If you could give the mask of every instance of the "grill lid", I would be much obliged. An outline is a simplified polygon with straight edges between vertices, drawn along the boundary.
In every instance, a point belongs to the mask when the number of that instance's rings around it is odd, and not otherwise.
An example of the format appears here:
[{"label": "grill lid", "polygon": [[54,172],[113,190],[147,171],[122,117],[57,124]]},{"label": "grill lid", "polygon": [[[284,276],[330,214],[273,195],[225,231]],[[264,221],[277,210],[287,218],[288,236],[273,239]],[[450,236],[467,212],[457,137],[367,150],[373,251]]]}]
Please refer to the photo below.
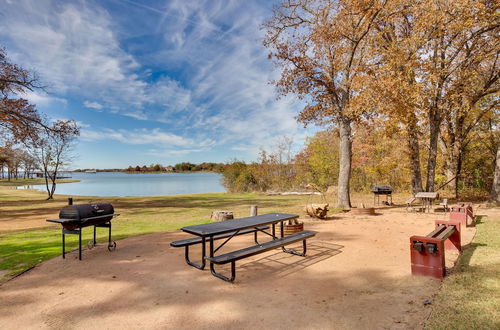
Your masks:
[{"label": "grill lid", "polygon": [[378,193],[392,193],[392,187],[389,185],[375,185],[373,188],[372,192],[377,194]]},{"label": "grill lid", "polygon": [[[61,219],[69,219],[77,221],[84,221],[89,218],[99,217],[100,220],[105,221],[111,220],[114,212],[113,206],[109,203],[101,202],[97,202],[99,203],[85,204],[67,205],[60,210],[59,217]],[[106,215],[111,215],[108,217],[101,217]]]}]

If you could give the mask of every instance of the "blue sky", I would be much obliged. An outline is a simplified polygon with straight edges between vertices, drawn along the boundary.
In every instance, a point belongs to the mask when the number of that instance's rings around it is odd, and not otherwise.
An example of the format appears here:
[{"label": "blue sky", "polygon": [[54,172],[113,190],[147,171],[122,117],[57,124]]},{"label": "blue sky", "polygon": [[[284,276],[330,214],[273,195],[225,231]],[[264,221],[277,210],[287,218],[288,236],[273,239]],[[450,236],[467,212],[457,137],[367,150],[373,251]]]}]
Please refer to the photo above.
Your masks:
[{"label": "blue sky", "polygon": [[104,0],[100,1],[0,0],[0,44],[6,47],[8,55],[13,62],[38,73],[48,93],[38,91],[25,96],[42,112],[55,119],[75,119],[81,127],[81,135],[75,150],[76,156],[73,168],[105,168],[158,163],[165,165],[186,161],[197,163],[206,161],[225,162],[235,158],[247,161],[256,160],[259,148],[271,148],[284,134],[293,138],[296,152],[311,132],[294,120],[302,106],[293,96],[277,100],[275,89],[269,82],[280,74],[267,57],[268,52],[262,45],[261,24],[271,16],[273,1],[206,1],[190,0],[178,1]]}]

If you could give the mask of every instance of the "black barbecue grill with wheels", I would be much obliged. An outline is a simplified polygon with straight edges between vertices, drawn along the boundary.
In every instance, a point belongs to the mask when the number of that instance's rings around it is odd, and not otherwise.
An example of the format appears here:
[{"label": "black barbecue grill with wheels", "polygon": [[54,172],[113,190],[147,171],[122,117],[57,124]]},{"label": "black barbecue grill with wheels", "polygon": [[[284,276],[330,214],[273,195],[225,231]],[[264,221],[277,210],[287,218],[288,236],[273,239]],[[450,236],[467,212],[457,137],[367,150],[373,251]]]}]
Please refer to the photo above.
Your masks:
[{"label": "black barbecue grill with wheels", "polygon": [[[390,205],[392,205],[392,187],[389,185],[375,185],[372,191],[374,195],[374,204],[380,204],[380,196],[385,194],[386,198],[385,204]],[[389,201],[390,198],[390,203]]]},{"label": "black barbecue grill with wheels", "polygon": [[59,219],[46,220],[49,222],[58,223],[62,225],[62,257],[65,258],[65,235],[68,234],[78,235],[79,239],[79,260],[82,260],[82,228],[85,227],[94,226],[93,240],[88,243],[88,248],[90,249],[96,246],[96,227],[108,228],[108,251],[114,251],[116,247],[116,242],[112,241],[111,236],[111,220],[120,214],[114,213],[114,207],[109,203],[105,203],[101,202],[89,204],[82,204],[72,205],[72,200],[70,197],[68,205],[61,209],[59,215]]}]

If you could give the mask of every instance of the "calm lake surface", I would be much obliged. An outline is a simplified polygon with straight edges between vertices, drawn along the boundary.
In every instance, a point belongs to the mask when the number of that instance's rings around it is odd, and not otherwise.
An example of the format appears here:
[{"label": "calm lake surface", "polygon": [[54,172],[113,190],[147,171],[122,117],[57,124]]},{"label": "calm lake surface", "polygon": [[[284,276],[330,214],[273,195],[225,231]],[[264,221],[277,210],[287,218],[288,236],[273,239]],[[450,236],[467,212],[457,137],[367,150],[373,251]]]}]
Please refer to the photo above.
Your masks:
[{"label": "calm lake surface", "polygon": [[[71,179],[81,180],[81,182],[58,184],[56,188],[56,194],[61,194],[79,196],[151,196],[219,192],[225,192],[225,188],[221,185],[221,175],[217,173],[170,173],[148,174],[131,174],[116,172],[80,173],[76,172],[62,175],[67,176],[71,176]],[[35,185],[23,187],[45,191],[45,185]]]}]

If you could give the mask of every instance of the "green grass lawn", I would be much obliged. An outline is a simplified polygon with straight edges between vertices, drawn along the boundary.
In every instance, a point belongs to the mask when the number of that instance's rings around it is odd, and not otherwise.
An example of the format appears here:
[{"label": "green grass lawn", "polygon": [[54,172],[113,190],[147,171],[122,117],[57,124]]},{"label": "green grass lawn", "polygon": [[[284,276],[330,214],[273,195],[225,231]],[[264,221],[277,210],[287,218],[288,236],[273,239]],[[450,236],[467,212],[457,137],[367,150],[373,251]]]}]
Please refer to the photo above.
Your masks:
[{"label": "green grass lawn", "polygon": [[451,274],[444,279],[442,287],[434,300],[432,313],[426,329],[500,329],[500,218],[482,217],[477,225],[477,233],[472,243],[464,250]]},{"label": "green grass lawn", "polygon": [[[116,240],[135,235],[175,230],[184,226],[205,223],[210,221],[211,212],[215,210],[231,210],[236,218],[243,217],[249,215],[251,205],[257,205],[260,213],[278,212],[303,214],[302,208],[310,197],[306,196],[266,196],[255,194],[238,194],[212,193],[208,194],[180,195],[176,196],[105,198],[79,197],[75,199],[75,203],[84,203],[92,201],[104,200],[113,204],[116,213],[122,214],[113,221],[113,227],[112,238]],[[61,255],[61,225],[46,223],[49,228],[42,228],[30,230],[0,231],[0,273],[4,272],[4,279],[21,272],[45,260]],[[4,188],[0,190],[0,221],[11,221],[17,217],[44,216],[38,222],[45,226],[45,219],[56,218],[59,210],[65,203],[65,196],[56,196],[54,200],[48,201],[43,200],[43,193],[27,190],[15,190]],[[93,235],[92,227],[83,228],[82,244],[86,245]],[[66,240],[67,244],[67,250],[77,248],[77,236],[69,235]],[[107,230],[97,228],[98,241],[107,242]]]}]

